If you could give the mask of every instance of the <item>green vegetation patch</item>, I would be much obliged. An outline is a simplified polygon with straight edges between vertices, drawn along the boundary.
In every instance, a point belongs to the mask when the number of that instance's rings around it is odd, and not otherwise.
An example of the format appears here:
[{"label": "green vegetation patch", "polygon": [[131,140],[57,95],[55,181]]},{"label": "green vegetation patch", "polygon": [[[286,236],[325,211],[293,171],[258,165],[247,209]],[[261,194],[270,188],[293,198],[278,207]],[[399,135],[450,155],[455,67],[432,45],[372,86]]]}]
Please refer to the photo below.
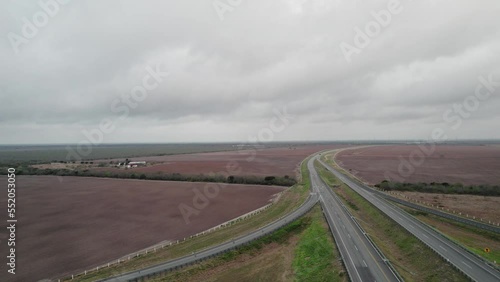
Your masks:
[{"label": "green vegetation patch", "polygon": [[427,193],[454,194],[467,194],[471,195],[492,196],[500,196],[500,186],[496,185],[464,185],[459,183],[451,184],[446,182],[440,183],[431,182],[433,183],[408,183],[390,182],[385,180],[380,183],[374,186],[385,190],[393,191],[391,190],[402,191],[420,192]]},{"label": "green vegetation patch", "polygon": [[239,248],[221,255],[221,259],[224,261],[228,261],[232,260],[237,256],[244,253],[252,253],[257,250],[260,250],[263,246],[274,242],[277,243],[282,244],[286,243],[291,236],[301,232],[303,230],[310,224],[310,217],[302,217],[270,234],[258,239],[251,242],[250,243]]},{"label": "green vegetation patch", "polygon": [[317,171],[321,177],[326,183],[328,185],[331,187],[336,187],[340,185],[341,183],[335,176],[326,169],[325,168],[319,161],[315,160],[314,165]]},{"label": "green vegetation patch", "polygon": [[[267,176],[263,177],[253,176],[228,176],[227,178],[221,175],[207,175],[201,174],[197,175],[193,175],[174,173],[155,172],[153,173],[136,173],[132,171],[125,170],[112,172],[87,169],[76,170],[64,169],[49,169],[51,168],[41,169],[26,165],[21,165],[16,168],[17,175],[47,175],[70,176],[94,177],[128,179],[154,180],[173,181],[198,182],[208,182],[225,183],[238,184],[261,185],[272,185],[289,187],[294,185],[298,182],[287,175],[283,176]],[[7,174],[7,167],[0,169],[0,174]],[[92,164],[94,162],[83,162]]]},{"label": "green vegetation patch", "polygon": [[[155,281],[232,281],[236,279],[240,281],[289,281],[293,279],[297,281],[347,281],[347,276],[339,260],[339,255],[335,248],[319,205],[316,205],[311,211],[299,219],[273,233],[255,241],[248,245],[190,267],[168,274],[164,277],[152,279]],[[272,249],[276,250],[285,245],[285,248],[295,248],[292,252],[282,250],[273,253]],[[289,268],[293,268],[293,273],[286,273]],[[293,238],[299,241],[291,240]],[[278,260],[272,261],[273,258]]]},{"label": "green vegetation patch", "polygon": [[482,229],[458,222],[429,214],[422,214],[415,210],[407,207],[401,207],[418,219],[428,224],[442,233],[451,240],[463,246],[472,252],[493,263],[497,261],[497,266],[500,261],[500,234]]},{"label": "green vegetation patch", "polygon": [[[405,281],[468,281],[466,277],[451,266],[405,229],[384,214],[378,209],[353,190],[344,184],[342,184],[339,189],[332,189],[339,195],[345,203],[351,202],[359,208],[357,209],[350,208],[352,213],[366,232],[367,232],[375,243],[382,251]],[[333,174],[325,169],[326,173]]]},{"label": "green vegetation patch", "polygon": [[329,230],[324,226],[321,212],[315,212],[309,227],[301,235],[295,253],[293,263],[293,267],[295,274],[296,281],[341,281],[345,274],[343,269],[334,265],[334,261],[339,259],[339,255],[335,253],[336,248],[333,243]]}]

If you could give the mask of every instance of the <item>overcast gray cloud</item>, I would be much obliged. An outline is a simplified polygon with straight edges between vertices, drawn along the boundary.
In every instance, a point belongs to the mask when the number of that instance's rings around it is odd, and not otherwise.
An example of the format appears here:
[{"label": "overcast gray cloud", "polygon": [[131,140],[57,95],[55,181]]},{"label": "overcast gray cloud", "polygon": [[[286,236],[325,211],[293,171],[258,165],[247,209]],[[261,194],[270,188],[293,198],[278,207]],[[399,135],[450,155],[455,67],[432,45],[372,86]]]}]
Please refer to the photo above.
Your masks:
[{"label": "overcast gray cloud", "polygon": [[[458,114],[446,112],[475,93],[482,77],[500,81],[500,2],[495,0],[475,1],[442,0],[414,1],[405,0],[373,1],[369,4],[344,0],[296,0],[208,1],[72,1],[43,0],[36,1],[1,1],[0,13],[0,143],[76,143],[85,138],[81,131],[98,128],[103,119],[115,120],[115,129],[104,137],[104,142],[160,142],[245,141],[268,124],[273,115],[273,109],[285,107],[295,118],[287,129],[274,135],[276,140],[405,139],[428,138],[435,127],[443,127],[451,138],[500,138],[500,87],[463,116],[459,128],[453,128]],[[113,104],[129,96],[134,87],[142,85],[149,68],[159,67],[170,74],[148,92],[146,99],[129,108],[127,112],[112,110]],[[393,13],[388,23],[361,48],[356,47],[357,27],[366,34],[366,26],[375,20],[374,15],[392,5],[399,7],[398,13]],[[343,42],[359,49],[347,59],[340,46]],[[27,37],[23,33],[31,24],[38,30]],[[44,8],[39,4],[45,2],[52,14],[43,19]]]}]

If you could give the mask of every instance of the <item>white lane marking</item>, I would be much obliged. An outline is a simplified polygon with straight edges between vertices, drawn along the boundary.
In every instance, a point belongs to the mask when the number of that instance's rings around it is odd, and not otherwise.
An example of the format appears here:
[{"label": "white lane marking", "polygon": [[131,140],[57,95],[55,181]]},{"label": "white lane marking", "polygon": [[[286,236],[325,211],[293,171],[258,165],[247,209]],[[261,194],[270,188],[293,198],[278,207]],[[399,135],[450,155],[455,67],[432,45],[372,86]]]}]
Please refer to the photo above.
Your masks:
[{"label": "white lane marking", "polygon": [[[395,210],[395,208],[389,205],[389,210]],[[403,220],[402,219],[401,217],[396,215],[395,217],[394,215],[394,219],[396,216],[399,220]],[[429,237],[427,235],[423,234],[421,234],[425,237],[429,239]],[[469,267],[470,269],[471,267],[464,262],[462,260],[462,264],[463,263]],[[456,249],[452,246],[449,247],[454,250]],[[411,221],[411,217],[409,220]],[[358,275],[360,274],[356,272]],[[344,178],[340,179],[343,180],[343,179]]]},{"label": "white lane marking", "polygon": [[350,234],[349,233],[347,234],[349,238],[351,238]]},{"label": "white lane marking", "polygon": [[466,263],[462,261],[463,265],[464,264],[468,267],[472,269],[472,267]]},{"label": "white lane marking", "polygon": [[410,228],[414,228],[410,223],[409,226]]},{"label": "white lane marking", "polygon": [[355,244],[354,246],[357,251],[359,251],[359,250]]},{"label": "white lane marking", "polygon": [[445,251],[447,251],[445,248],[440,245],[438,246]]},{"label": "white lane marking", "polygon": [[[351,262],[351,264],[353,267],[354,271],[355,271],[357,276],[359,279],[359,281],[362,281],[361,277],[357,269],[351,256],[349,251],[348,250],[343,238],[342,237],[342,236],[339,232],[339,237],[343,247],[345,247],[342,249],[344,249],[348,257]],[[336,224],[333,221],[334,228],[337,228]],[[327,211],[331,218],[330,212],[328,209]]]},{"label": "white lane marking", "polygon": [[363,261],[363,262],[365,266],[365,267],[369,267],[368,266],[364,260]]}]

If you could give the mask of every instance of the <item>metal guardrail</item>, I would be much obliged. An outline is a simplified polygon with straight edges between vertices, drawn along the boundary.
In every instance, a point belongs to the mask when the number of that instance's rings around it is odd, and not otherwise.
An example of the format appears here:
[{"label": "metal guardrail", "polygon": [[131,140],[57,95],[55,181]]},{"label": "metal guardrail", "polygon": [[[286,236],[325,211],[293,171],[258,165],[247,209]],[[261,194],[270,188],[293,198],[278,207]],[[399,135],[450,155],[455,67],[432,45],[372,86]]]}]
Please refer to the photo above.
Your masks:
[{"label": "metal guardrail", "polygon": [[500,268],[496,265],[492,264],[491,262],[487,260],[475,253],[470,250],[455,240],[447,236],[443,233],[434,227],[424,222],[419,220],[420,223],[424,225],[425,225],[433,230],[437,233],[442,237],[452,242],[463,250],[473,255],[484,262],[484,263],[497,270],[500,271]]},{"label": "metal guardrail", "polygon": [[[337,240],[332,240],[334,241],[337,248],[341,257],[342,264],[343,264],[347,274],[349,282],[350,281],[352,281],[351,275],[350,274],[348,270],[347,272],[347,267],[345,263],[346,259],[344,256],[338,243]],[[321,208],[322,208],[323,214],[328,224],[328,226],[332,235],[335,231],[334,230],[333,224],[328,216],[326,216],[324,204],[321,200],[320,202]]]},{"label": "metal guardrail", "polygon": [[[303,209],[303,210],[296,214],[287,218],[287,216],[281,218],[251,233],[234,240],[233,241],[241,240],[246,237],[250,237],[258,233],[260,236],[234,244],[232,246],[213,254],[209,254],[205,255],[198,253],[196,259],[179,265],[168,267],[156,272],[140,275],[133,279],[127,280],[128,281],[144,281],[150,278],[157,277],[161,277],[171,272],[200,262],[214,257],[228,252],[249,244],[254,241],[268,235],[300,218],[308,212],[314,207],[318,200],[312,200],[310,194],[306,200],[296,211]],[[263,229],[282,220],[281,223],[264,233],[259,233]],[[189,255],[170,261],[171,262],[179,261],[194,255]],[[165,263],[164,263],[140,270],[144,271],[160,266]],[[114,278],[108,278],[97,281],[106,281],[112,279],[119,279],[119,276]],[[207,252],[221,245],[206,249],[201,252]],[[137,273],[141,271],[134,271],[129,273]],[[120,276],[127,275],[126,273]],[[224,244],[230,243],[229,241]]]},{"label": "metal guardrail", "polygon": [[[452,214],[429,208],[396,198],[381,192],[375,189],[368,188],[370,192],[374,192],[390,200],[409,207],[429,213],[434,215],[452,220],[482,229],[500,234],[500,227],[492,225],[469,219],[458,216]],[[346,176],[352,181],[361,186],[362,188],[367,189],[366,185],[356,177],[348,173],[342,168],[338,164],[336,165],[340,168],[339,172]],[[321,159],[320,161],[322,164],[328,166],[328,164],[325,164]],[[336,163],[335,159],[332,160]]]},{"label": "metal guardrail", "polygon": [[[329,193],[339,202],[341,206],[346,212],[348,214],[355,224],[361,231],[363,235],[372,246],[382,259],[386,265],[387,265],[398,281],[403,282],[404,282],[404,280],[390,262],[390,260],[386,258],[382,251],[378,248],[373,240],[369,237],[367,233],[361,226],[357,221],[356,219],[339,198],[331,189],[328,189]],[[330,186],[320,177],[321,181],[328,187]]]},{"label": "metal guardrail", "polygon": [[[122,263],[135,257],[139,257],[141,255],[145,255],[152,252],[156,252],[157,250],[161,249],[185,242],[188,239],[194,238],[231,225],[239,221],[259,213],[268,208],[272,206],[277,200],[274,200],[273,202],[265,206],[253,211],[233,219],[204,231],[186,238],[182,240],[176,240],[171,242],[165,241],[145,249],[129,254],[118,259],[105,264],[94,267],[88,270],[83,271],[77,274],[67,275],[57,280],[59,281],[72,280],[75,278],[87,275],[100,269],[112,266],[118,264]],[[301,166],[306,161],[307,161],[317,153],[313,153],[301,162]],[[309,199],[310,195],[306,200],[297,210],[301,208]],[[278,200],[280,198],[283,192],[280,192],[277,198]],[[199,250],[202,252],[210,249],[210,247],[205,249]],[[281,217],[277,220],[283,219],[285,217]],[[308,211],[314,206],[313,204]]]},{"label": "metal guardrail", "polygon": [[[450,239],[442,233],[421,221],[417,221],[417,224],[421,224],[426,226],[437,232],[436,233],[440,236],[450,241],[453,245],[457,246],[462,249],[473,255],[477,258],[484,262],[493,269],[498,270],[498,267],[495,266],[481,257],[467,249],[460,244],[458,244]],[[461,268],[450,261],[436,249],[434,248],[423,240],[415,236],[415,237],[446,262],[450,264],[454,268],[464,275],[472,281],[474,281],[468,274],[464,272]],[[346,175],[352,181],[359,185],[363,189],[367,190],[371,192],[375,192],[377,196],[383,197],[388,195],[370,188],[368,188],[363,184],[361,184],[357,181]],[[407,229],[405,226],[401,226],[411,234],[411,230]],[[408,202],[395,198],[396,199],[405,203],[408,204]],[[328,166],[322,162],[321,162],[324,166]],[[372,205],[376,207],[380,210],[377,206],[372,204]],[[430,211],[435,212],[435,209]],[[425,208],[420,206],[418,207]],[[359,193],[353,189],[357,193]],[[360,196],[364,197],[360,194]],[[389,196],[393,198],[395,197]]]},{"label": "metal guardrail", "polygon": [[[497,269],[495,270],[500,271],[500,269],[498,266],[494,265],[493,264],[477,254],[471,251],[461,244],[453,240],[437,229],[433,227],[422,221],[418,221],[420,223],[435,231],[438,235],[445,239],[450,241],[463,250],[473,255],[477,258],[481,260],[486,264],[490,266],[493,269]],[[467,276],[467,274],[465,273],[453,264],[452,264],[454,267]],[[428,246],[430,248],[435,252],[437,253],[437,250],[433,250],[432,247]],[[444,257],[440,255],[443,259],[445,259]]]},{"label": "metal guardrail", "polygon": [[429,208],[403,200],[393,196],[388,195],[382,192],[372,189],[371,191],[375,192],[382,197],[386,199],[408,207],[422,211],[441,217],[456,221],[465,224],[485,230],[493,232],[500,234],[500,227],[497,227],[483,223],[457,216],[444,212],[430,208]]},{"label": "metal guardrail", "polygon": [[[147,248],[131,253],[120,258],[109,262],[78,273],[77,274],[67,275],[61,278],[57,279],[57,281],[61,281],[70,280],[91,274],[102,269],[111,267],[115,265],[123,263],[137,257],[153,253],[161,249],[168,248],[180,244],[184,243],[190,239],[205,235],[210,233],[233,225],[243,220],[256,215],[273,206],[275,202],[273,202],[262,207],[240,216],[227,221],[223,223],[206,230],[182,239],[178,240],[168,241],[164,241]],[[279,195],[280,197],[282,192],[280,192]]]}]

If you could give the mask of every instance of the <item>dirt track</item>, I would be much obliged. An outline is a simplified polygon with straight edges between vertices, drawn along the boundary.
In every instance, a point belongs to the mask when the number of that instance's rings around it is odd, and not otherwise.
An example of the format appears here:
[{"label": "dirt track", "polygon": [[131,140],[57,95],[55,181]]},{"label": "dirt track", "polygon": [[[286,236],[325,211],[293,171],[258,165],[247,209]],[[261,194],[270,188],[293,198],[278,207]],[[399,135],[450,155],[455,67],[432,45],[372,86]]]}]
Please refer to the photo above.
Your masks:
[{"label": "dirt track", "polygon": [[[273,195],[283,190],[280,186],[223,185],[218,195],[211,200],[206,208],[200,210],[199,215],[190,217],[191,223],[186,225],[178,206],[181,202],[193,207],[194,189],[203,190],[206,184],[198,183],[128,180],[75,177],[60,178],[49,176],[17,176],[17,217],[18,221],[17,236],[17,274],[7,276],[5,262],[0,268],[0,281],[36,281],[40,279],[57,277],[66,274],[76,273],[166,240],[181,239],[219,224],[267,204]],[[6,218],[1,219],[1,255],[6,254]],[[0,199],[0,206],[6,207],[6,199],[4,195]],[[0,183],[7,183],[6,177],[0,176]]]},{"label": "dirt track", "polygon": [[[400,145],[396,146],[381,146],[350,150],[345,150],[338,154],[336,160],[342,167],[371,184],[376,184],[386,179],[385,174],[401,177],[406,182],[439,182],[460,183],[468,185],[473,184],[483,184],[500,185],[500,146],[436,146],[435,150],[432,154],[425,158],[423,164],[419,166],[413,166],[415,170],[412,174],[407,174],[408,169],[403,168],[403,174],[398,172],[402,157],[409,162],[409,157],[412,152],[421,152],[420,148],[412,145],[405,146]],[[418,164],[418,157],[414,157],[417,162],[413,162]]]}]

